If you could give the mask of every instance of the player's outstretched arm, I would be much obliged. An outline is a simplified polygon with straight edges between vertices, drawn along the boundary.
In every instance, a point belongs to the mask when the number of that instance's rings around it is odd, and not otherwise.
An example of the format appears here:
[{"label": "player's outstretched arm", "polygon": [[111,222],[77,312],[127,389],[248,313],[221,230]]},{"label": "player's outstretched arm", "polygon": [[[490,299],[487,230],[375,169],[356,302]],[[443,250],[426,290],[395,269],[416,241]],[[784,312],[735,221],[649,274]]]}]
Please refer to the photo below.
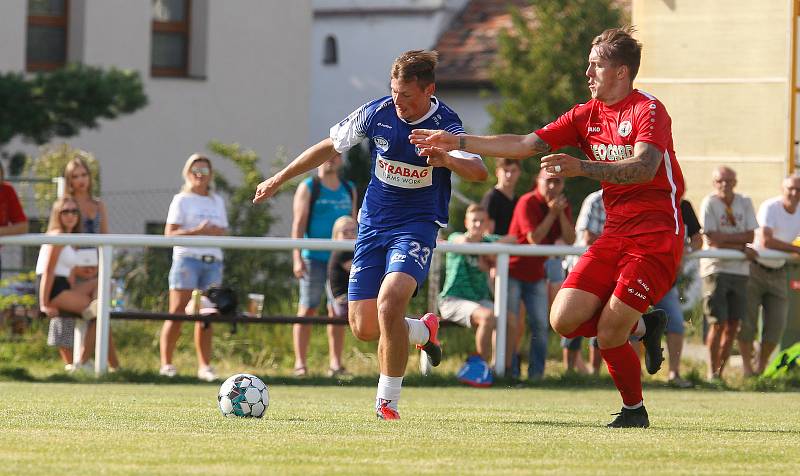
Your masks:
[{"label": "player's outstretched arm", "polygon": [[596,180],[619,184],[633,184],[650,182],[654,177],[663,159],[663,152],[653,144],[646,142],[637,142],[634,147],[634,157],[614,162],[598,162],[586,160],[581,160],[566,154],[552,154],[542,158],[541,165],[552,177],[564,177],[585,176]]},{"label": "player's outstretched arm", "polygon": [[295,177],[311,170],[334,157],[337,153],[330,138],[327,138],[308,148],[282,170],[259,184],[256,189],[253,203],[260,203],[272,196],[276,193],[282,184]]},{"label": "player's outstretched arm", "polygon": [[488,170],[480,157],[476,156],[465,156],[457,152],[449,153],[443,149],[429,146],[420,146],[419,155],[428,157],[427,164],[436,167],[446,167],[467,181],[484,181],[488,176]]},{"label": "player's outstretched arm", "polygon": [[446,151],[460,150],[477,154],[516,159],[522,159],[551,150],[550,146],[536,134],[518,135],[509,134],[489,136],[465,135],[454,135],[448,132],[440,130],[414,129],[409,139],[412,143],[421,147],[428,146],[437,147]]}]

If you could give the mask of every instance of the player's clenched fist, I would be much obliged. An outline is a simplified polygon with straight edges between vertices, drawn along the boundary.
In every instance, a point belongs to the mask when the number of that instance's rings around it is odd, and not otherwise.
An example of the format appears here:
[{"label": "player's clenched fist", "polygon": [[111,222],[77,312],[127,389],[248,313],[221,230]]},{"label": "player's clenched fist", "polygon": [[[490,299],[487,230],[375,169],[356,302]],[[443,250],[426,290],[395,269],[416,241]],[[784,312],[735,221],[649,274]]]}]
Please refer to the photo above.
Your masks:
[{"label": "player's clenched fist", "polygon": [[409,136],[410,143],[423,147],[424,146],[432,146],[442,149],[446,151],[450,151],[458,149],[459,142],[456,136],[448,132],[441,130],[419,129],[414,129]]},{"label": "player's clenched fist", "polygon": [[265,180],[258,185],[256,189],[255,195],[252,202],[256,204],[264,201],[276,193],[280,185],[274,176]]}]

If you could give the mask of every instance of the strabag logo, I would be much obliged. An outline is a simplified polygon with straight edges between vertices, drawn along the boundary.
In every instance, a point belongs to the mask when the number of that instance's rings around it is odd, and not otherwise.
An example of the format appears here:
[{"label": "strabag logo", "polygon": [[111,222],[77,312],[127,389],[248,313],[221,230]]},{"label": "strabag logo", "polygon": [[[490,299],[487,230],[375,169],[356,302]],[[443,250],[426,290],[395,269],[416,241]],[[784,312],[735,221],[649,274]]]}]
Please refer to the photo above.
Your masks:
[{"label": "strabag logo", "polygon": [[428,187],[432,185],[432,166],[423,167],[383,158],[379,153],[376,158],[375,175],[379,180],[389,185],[404,188],[412,189]]}]

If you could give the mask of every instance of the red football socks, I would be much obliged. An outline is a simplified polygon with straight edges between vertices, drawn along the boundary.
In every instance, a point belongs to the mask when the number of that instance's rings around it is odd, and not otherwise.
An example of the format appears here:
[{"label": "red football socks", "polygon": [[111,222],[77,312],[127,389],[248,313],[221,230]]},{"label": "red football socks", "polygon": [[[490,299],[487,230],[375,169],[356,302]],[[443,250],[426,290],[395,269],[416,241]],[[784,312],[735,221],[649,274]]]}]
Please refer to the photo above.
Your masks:
[{"label": "red football socks", "polygon": [[634,406],[642,402],[641,366],[640,361],[630,342],[626,341],[626,343],[618,347],[607,349],[600,349],[601,355],[605,361],[609,372],[622,397],[624,405],[629,406]]}]

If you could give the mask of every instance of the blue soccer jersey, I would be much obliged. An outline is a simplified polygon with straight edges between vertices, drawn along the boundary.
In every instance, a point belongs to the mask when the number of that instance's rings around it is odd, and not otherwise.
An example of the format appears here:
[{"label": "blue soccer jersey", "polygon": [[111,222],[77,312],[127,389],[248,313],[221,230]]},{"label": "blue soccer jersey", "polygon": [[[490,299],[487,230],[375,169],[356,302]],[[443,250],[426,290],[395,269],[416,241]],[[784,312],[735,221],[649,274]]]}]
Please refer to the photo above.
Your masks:
[{"label": "blue soccer jersey", "polygon": [[[403,224],[415,222],[434,222],[441,227],[447,227],[449,202],[451,191],[451,171],[444,167],[432,167],[427,164],[427,157],[418,156],[416,146],[410,143],[408,137],[414,128],[444,130],[457,135],[464,134],[463,126],[457,114],[435,97],[431,98],[431,108],[423,117],[413,122],[407,122],[397,116],[392,98],[387,96],[361,106],[342,121],[331,128],[330,137],[337,151],[344,152],[368,137],[371,156],[371,177],[363,202],[359,217],[361,223],[378,228],[394,227]],[[452,150],[451,155],[465,157],[476,155]]]}]

